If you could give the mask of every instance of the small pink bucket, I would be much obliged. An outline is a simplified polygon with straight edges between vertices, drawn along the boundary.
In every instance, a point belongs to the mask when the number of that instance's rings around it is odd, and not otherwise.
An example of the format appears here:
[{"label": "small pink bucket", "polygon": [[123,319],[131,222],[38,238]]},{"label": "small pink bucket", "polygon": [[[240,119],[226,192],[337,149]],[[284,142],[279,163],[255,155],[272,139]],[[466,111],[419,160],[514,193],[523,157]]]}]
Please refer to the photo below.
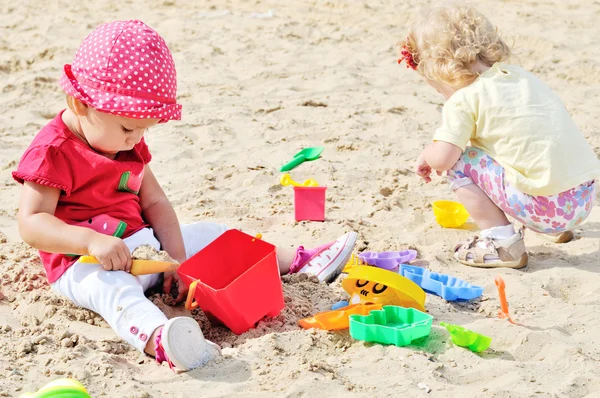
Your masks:
[{"label": "small pink bucket", "polygon": [[317,186],[319,187],[294,187],[294,196],[295,218],[296,221],[301,221],[305,220],[310,221],[325,221],[325,205],[326,191],[327,187]]}]

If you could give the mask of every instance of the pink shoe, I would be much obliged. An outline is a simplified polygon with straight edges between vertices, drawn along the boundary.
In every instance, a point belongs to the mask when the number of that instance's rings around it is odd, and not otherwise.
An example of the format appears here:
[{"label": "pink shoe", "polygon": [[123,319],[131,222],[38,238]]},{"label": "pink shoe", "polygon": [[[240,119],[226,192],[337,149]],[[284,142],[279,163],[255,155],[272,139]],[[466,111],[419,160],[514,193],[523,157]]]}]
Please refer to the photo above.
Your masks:
[{"label": "pink shoe", "polygon": [[300,272],[307,273],[314,275],[322,282],[330,283],[339,275],[351,256],[357,237],[357,232],[348,232],[333,242],[321,246],[314,249],[306,250],[301,246],[298,247],[296,256],[290,268],[290,273]]},{"label": "pink shoe", "polygon": [[220,347],[216,344],[205,339],[201,330],[198,324],[193,318],[185,317],[177,317],[169,320],[158,334],[156,338],[156,353],[155,358],[158,363],[167,362],[171,369],[176,368],[182,371],[187,371],[202,366],[221,355]]}]

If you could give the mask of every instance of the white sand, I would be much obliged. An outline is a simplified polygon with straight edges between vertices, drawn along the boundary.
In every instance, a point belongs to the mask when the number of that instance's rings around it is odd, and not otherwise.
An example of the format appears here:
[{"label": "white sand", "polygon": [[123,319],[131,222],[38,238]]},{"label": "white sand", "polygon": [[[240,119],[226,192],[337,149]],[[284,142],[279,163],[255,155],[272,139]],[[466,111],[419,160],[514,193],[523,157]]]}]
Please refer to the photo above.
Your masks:
[{"label": "white sand", "polygon": [[[598,396],[600,389],[600,317],[600,211],[597,205],[574,242],[556,246],[531,233],[525,237],[531,252],[530,265],[522,271],[469,269],[451,261],[450,248],[471,232],[442,229],[435,223],[429,203],[435,199],[453,197],[440,178],[427,186],[411,173],[413,162],[439,122],[442,98],[415,74],[394,62],[393,44],[404,35],[420,1],[202,1],[57,1],[2,2],[0,9],[0,184],[1,277],[0,324],[0,396],[16,396],[22,391],[33,391],[54,378],[72,376],[84,383],[93,396],[134,397],[365,396],[424,396],[417,384],[426,383],[432,396],[557,397]],[[9,176],[34,134],[66,104],[57,82],[63,64],[70,62],[80,42],[94,26],[112,19],[141,18],[162,33],[173,52],[179,74],[179,97],[184,106],[184,120],[153,128],[146,136],[154,156],[152,166],[183,222],[210,219],[264,235],[265,240],[285,246],[319,244],[353,228],[359,232],[358,250],[398,250],[414,247],[421,253],[418,263],[432,270],[449,273],[485,287],[483,300],[456,306],[428,294],[427,309],[435,318],[431,336],[421,345],[402,348],[354,342],[346,332],[303,331],[294,325],[296,319],[325,309],[345,295],[337,282],[332,288],[295,280],[285,284],[289,305],[282,315],[239,337],[208,324],[201,313],[195,313],[208,335],[224,346],[224,359],[179,376],[126,346],[94,313],[73,307],[50,291],[35,251],[20,243],[15,219],[20,189]],[[590,1],[498,2],[486,0],[479,3],[515,44],[519,63],[533,71],[557,91],[598,153],[599,147],[600,38],[597,34],[600,3]],[[303,146],[326,147],[322,159],[298,167],[291,174],[296,179],[314,178],[328,188],[327,223],[294,223],[291,189],[278,186],[279,167]],[[452,344],[439,322],[457,323],[493,337],[491,349],[479,356]],[[498,301],[492,277],[499,274],[505,278],[511,313],[524,326],[515,326],[497,318]],[[186,311],[160,304],[171,317]],[[251,14],[271,11],[274,18],[251,18]],[[328,106],[301,106],[310,101]]]}]

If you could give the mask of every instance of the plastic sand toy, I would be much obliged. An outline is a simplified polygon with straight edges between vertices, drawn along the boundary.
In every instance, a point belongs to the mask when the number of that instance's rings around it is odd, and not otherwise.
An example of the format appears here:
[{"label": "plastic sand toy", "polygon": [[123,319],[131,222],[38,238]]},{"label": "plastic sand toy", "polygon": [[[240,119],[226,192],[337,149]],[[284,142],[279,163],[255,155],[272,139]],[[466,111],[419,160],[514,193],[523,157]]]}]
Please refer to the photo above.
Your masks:
[{"label": "plastic sand toy", "polygon": [[325,147],[310,147],[306,148],[295,154],[293,160],[292,160],[280,168],[280,171],[283,172],[291,170],[297,166],[305,161],[311,161],[319,158],[321,154]]},{"label": "plastic sand toy", "polygon": [[514,322],[511,317],[509,313],[509,309],[508,304],[506,299],[505,288],[505,284],[502,278],[499,275],[495,277],[495,283],[497,287],[498,291],[501,308],[498,312],[498,317],[502,319],[507,319],[510,323],[519,325],[515,322]]},{"label": "plastic sand toy", "polygon": [[334,310],[338,310],[349,305],[349,302],[345,300],[342,300],[332,305],[331,309]]},{"label": "plastic sand toy", "polygon": [[64,378],[55,380],[47,384],[35,393],[26,393],[21,395],[20,398],[90,398],[90,396],[83,385],[74,379]]},{"label": "plastic sand toy", "polygon": [[411,266],[403,264],[400,267],[400,274],[414,282],[426,291],[440,296],[447,301],[466,300],[470,300],[481,296],[483,292],[483,287],[473,285],[461,279],[444,274],[431,272],[421,267]]},{"label": "plastic sand toy", "polygon": [[397,273],[375,267],[367,266],[360,266],[352,269],[347,277],[342,282],[342,286],[347,293],[351,295],[350,304],[356,304],[360,302],[365,303],[373,303],[385,305],[396,305],[404,307],[414,308],[424,311],[424,306],[426,295],[424,291],[415,283]]},{"label": "plastic sand toy", "polygon": [[406,250],[404,251],[374,252],[364,252],[358,255],[359,259],[366,263],[383,269],[390,270],[396,269],[401,263],[407,263],[416,259],[417,255],[417,251],[413,250]]},{"label": "plastic sand toy", "polygon": [[372,310],[369,315],[350,315],[350,336],[355,339],[370,342],[375,342],[383,344],[392,344],[398,346],[404,346],[409,345],[412,341],[430,335],[433,316],[412,308],[404,308],[396,306],[384,306],[382,310]]},{"label": "plastic sand toy", "polygon": [[[151,260],[132,260],[132,264],[130,273],[135,276],[140,275],[160,273],[178,270],[179,264],[167,262]],[[99,261],[95,257],[91,256],[81,256],[78,261],[81,263],[88,263],[99,264]]]},{"label": "plastic sand toy", "polygon": [[440,325],[446,328],[450,334],[452,340],[455,345],[468,348],[474,352],[481,352],[486,350],[490,346],[492,339],[489,337],[469,330],[457,325],[447,324],[441,321]]},{"label": "plastic sand toy", "polygon": [[225,232],[196,254],[181,264],[177,271],[182,280],[189,288],[188,296],[185,306],[188,311],[199,306],[209,319],[217,319],[238,335],[247,331],[265,316],[272,317],[277,316],[285,306],[275,247],[269,243],[235,229],[231,229]]},{"label": "plastic sand toy", "polygon": [[282,186],[286,186],[307,187],[315,187],[319,186],[318,182],[316,180],[312,179],[308,179],[303,182],[304,183],[299,183],[291,179],[291,176],[288,174],[283,174],[280,179],[280,183]]},{"label": "plastic sand toy", "polygon": [[295,186],[294,189],[294,216],[296,221],[324,221],[325,219],[326,187],[302,186],[301,187]]},{"label": "plastic sand toy", "polygon": [[324,221],[325,215],[326,187],[320,187],[318,183],[313,179],[307,179],[302,184],[292,180],[289,174],[283,174],[280,179],[281,186],[294,186],[294,215],[296,221]]},{"label": "plastic sand toy", "polygon": [[349,328],[349,316],[354,314],[363,315],[368,315],[373,310],[381,310],[382,306],[381,304],[355,304],[335,310],[319,313],[312,317],[299,320],[298,323],[303,329],[316,328],[326,330],[341,330]]},{"label": "plastic sand toy", "polygon": [[356,267],[361,266],[367,265],[366,263],[359,258],[359,256],[352,254],[349,260],[345,266],[342,272],[349,273],[350,271]]},{"label": "plastic sand toy", "polygon": [[469,219],[469,214],[461,203],[450,201],[435,201],[433,204],[433,210],[436,220],[442,227],[449,228],[457,228],[463,225]]}]

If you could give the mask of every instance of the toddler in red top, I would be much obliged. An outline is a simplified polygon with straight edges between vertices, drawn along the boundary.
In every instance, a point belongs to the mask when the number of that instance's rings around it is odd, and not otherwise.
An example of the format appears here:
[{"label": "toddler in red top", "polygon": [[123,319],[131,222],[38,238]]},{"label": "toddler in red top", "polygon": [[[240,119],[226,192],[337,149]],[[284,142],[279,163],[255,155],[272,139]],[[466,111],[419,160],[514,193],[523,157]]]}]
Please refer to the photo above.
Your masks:
[{"label": "toddler in red top", "polygon": [[[220,354],[220,346],[204,339],[200,326],[190,317],[168,318],[144,296],[144,291],[158,283],[161,278],[158,274],[135,276],[130,274],[132,251],[144,243],[168,252],[173,259],[182,262],[202,249],[227,229],[224,225],[206,222],[180,226],[174,210],[149,166],[151,155],[143,137],[147,129],[161,123],[181,119],[181,105],[176,102],[176,71],[171,53],[160,35],[141,21],[131,20],[103,24],[90,33],[78,50],[72,64],[65,66],[59,83],[67,95],[68,107],[38,133],[24,154],[13,177],[23,185],[18,217],[20,234],[24,241],[38,249],[52,289],[79,305],[99,313],[120,336],[138,349],[181,370],[188,370],[205,364]],[[281,272],[308,272],[327,282],[337,277],[351,253],[356,239],[356,232],[348,232],[335,241],[313,249],[276,250]],[[163,274],[163,290],[167,293],[177,284],[178,302],[185,298],[187,290],[175,271]],[[79,255],[94,255],[99,264],[80,263]]]},{"label": "toddler in red top", "polygon": [[[95,151],[71,132],[62,119],[64,112],[60,114],[39,132],[30,146],[22,157],[17,171],[12,174],[21,183],[25,181],[57,189],[62,192],[54,216],[68,224],[88,226],[97,232],[118,237],[129,236],[147,225],[142,217],[139,192],[144,175],[145,165],[150,162],[151,156],[143,138],[131,150],[120,152],[118,158],[112,159]],[[40,253],[50,283],[54,282],[76,261],[77,257],[42,251]],[[98,214],[98,209],[104,209],[104,214]]]}]

